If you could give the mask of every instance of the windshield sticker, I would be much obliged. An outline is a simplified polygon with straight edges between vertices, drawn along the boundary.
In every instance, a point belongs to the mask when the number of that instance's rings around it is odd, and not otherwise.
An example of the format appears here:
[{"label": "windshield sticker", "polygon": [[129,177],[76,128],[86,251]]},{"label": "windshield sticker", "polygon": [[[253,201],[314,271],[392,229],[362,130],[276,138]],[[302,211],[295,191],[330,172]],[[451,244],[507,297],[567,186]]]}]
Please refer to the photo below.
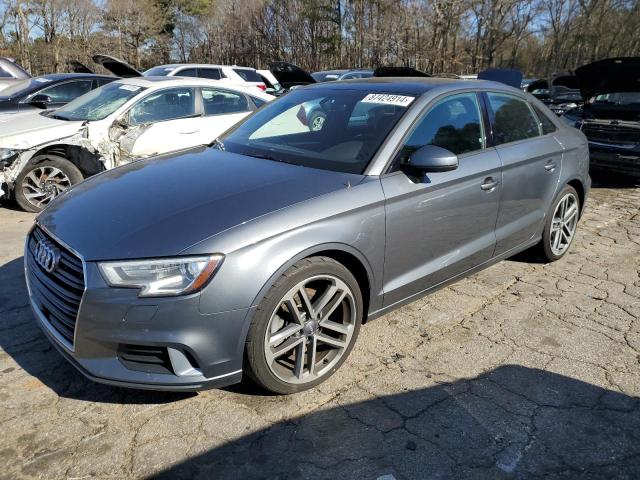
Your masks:
[{"label": "windshield sticker", "polygon": [[365,103],[373,103],[390,105],[394,105],[404,107],[408,107],[415,98],[416,97],[398,95],[388,94],[378,94],[370,93],[360,102]]},{"label": "windshield sticker", "polygon": [[46,83],[51,81],[51,79],[47,78],[38,78],[34,79],[34,81],[42,83]]},{"label": "windshield sticker", "polygon": [[128,91],[134,92],[140,89],[141,88],[140,86],[128,85],[122,85],[118,88],[120,89]]}]

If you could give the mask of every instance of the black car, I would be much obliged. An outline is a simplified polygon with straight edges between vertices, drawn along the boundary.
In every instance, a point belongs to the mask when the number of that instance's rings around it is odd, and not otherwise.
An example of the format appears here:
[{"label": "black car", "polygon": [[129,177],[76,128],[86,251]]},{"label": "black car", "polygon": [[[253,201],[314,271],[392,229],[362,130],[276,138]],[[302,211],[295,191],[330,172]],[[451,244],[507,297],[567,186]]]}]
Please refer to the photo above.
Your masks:
[{"label": "black car", "polygon": [[583,101],[582,105],[566,113],[563,118],[571,124],[582,130],[589,140],[591,166],[596,168],[640,178],[640,57],[623,57],[606,59],[582,66],[576,70]]},{"label": "black car", "polygon": [[582,99],[577,76],[571,74],[555,75],[550,81],[542,79],[530,82],[524,89],[543,102],[555,113],[559,116],[576,107],[581,103]]},{"label": "black car", "polygon": [[116,80],[117,77],[104,75],[76,73],[63,73],[46,75],[25,79],[0,91],[0,113],[56,108],[60,107],[80,96],[96,88]]}]

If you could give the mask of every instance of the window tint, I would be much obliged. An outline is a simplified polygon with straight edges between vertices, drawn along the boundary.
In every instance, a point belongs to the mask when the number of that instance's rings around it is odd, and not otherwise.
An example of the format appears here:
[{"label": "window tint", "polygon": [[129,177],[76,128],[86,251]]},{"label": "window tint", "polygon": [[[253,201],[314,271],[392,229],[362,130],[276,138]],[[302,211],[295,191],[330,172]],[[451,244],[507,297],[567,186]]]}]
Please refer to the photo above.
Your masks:
[{"label": "window tint", "polygon": [[97,86],[102,86],[111,83],[111,82],[116,80],[117,78],[114,77],[113,79],[104,78],[100,78],[96,79],[96,82]]},{"label": "window tint", "polygon": [[84,94],[92,90],[92,80],[79,80],[77,81],[72,81],[57,85],[41,90],[38,94],[46,95],[50,97],[53,103],[67,103]]},{"label": "window tint", "polygon": [[0,78],[12,78],[12,75],[11,75],[7,72],[0,66]]},{"label": "window tint", "polygon": [[256,71],[252,69],[233,68],[233,71],[239,75],[244,81],[251,82],[262,82],[262,80]]},{"label": "window tint", "polygon": [[538,123],[527,103],[519,98],[509,95],[497,93],[487,93],[492,121],[494,143],[498,145],[521,140],[538,136],[540,135]]},{"label": "window tint", "polygon": [[244,95],[228,91],[209,88],[202,88],[202,92],[205,116],[245,112],[250,110],[248,102]]},{"label": "window tint", "polygon": [[533,107],[537,115],[539,120],[543,135],[555,132],[557,128],[553,122],[539,109],[537,107]]},{"label": "window tint", "polygon": [[423,146],[431,144],[447,149],[457,155],[481,149],[484,145],[480,111],[476,95],[472,92],[448,97],[440,101],[430,109],[413,131],[401,152],[401,162],[406,160],[412,153]]},{"label": "window tint", "polygon": [[212,79],[217,80],[221,78],[220,71],[219,69],[211,68],[199,68],[198,71],[198,76],[204,78]]},{"label": "window tint", "polygon": [[187,117],[195,114],[195,93],[193,88],[173,88],[151,94],[132,107],[129,113],[129,122],[133,125],[137,125],[145,123],[151,123]]},{"label": "window tint", "polygon": [[198,72],[196,68],[190,68],[182,70],[181,70],[176,73],[176,76],[189,77],[198,77]]}]

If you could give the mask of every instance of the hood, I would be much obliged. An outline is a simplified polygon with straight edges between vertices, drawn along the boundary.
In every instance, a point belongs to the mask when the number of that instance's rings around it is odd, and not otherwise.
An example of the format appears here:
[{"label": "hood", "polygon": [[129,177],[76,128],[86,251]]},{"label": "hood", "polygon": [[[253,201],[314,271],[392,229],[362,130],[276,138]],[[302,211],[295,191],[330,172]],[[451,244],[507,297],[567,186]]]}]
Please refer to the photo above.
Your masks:
[{"label": "hood", "polygon": [[621,57],[619,58],[611,58],[595,62],[579,67],[575,72],[578,78],[582,97],[587,100],[599,94],[622,92],[636,92],[640,91],[640,57]]},{"label": "hood", "polygon": [[413,68],[412,67],[394,66],[382,66],[384,67],[379,67],[374,70],[373,75],[375,77],[431,77],[431,75]]},{"label": "hood", "polygon": [[503,69],[491,68],[478,73],[478,80],[487,80],[502,83],[520,90],[523,76],[521,71],[512,69]]},{"label": "hood", "polygon": [[94,62],[104,67],[118,77],[129,78],[141,77],[142,73],[132,66],[124,61],[108,55],[94,55],[92,58]]},{"label": "hood", "polygon": [[531,93],[532,92],[536,90],[541,90],[550,88],[549,87],[549,82],[546,80],[542,79],[538,79],[538,80],[533,81],[526,86],[526,91]]},{"label": "hood", "polygon": [[79,184],[51,204],[38,218],[37,222],[84,256],[86,260],[125,259],[174,256],[191,246],[221,232],[259,217],[312,198],[345,188],[348,182],[355,183],[362,177],[308,168],[203,148],[195,152],[138,161],[107,171]]},{"label": "hood", "polygon": [[282,86],[283,88],[288,89],[293,86],[310,84],[312,83],[316,83],[316,80],[312,77],[310,73],[298,66],[287,62],[274,62],[269,65],[269,70]]},{"label": "hood", "polygon": [[55,119],[42,114],[42,111],[29,111],[25,112],[6,113],[0,114],[0,131],[2,134],[0,137],[0,147],[4,148],[29,149],[39,145],[70,136],[78,132],[84,122],[78,121],[67,121]]}]

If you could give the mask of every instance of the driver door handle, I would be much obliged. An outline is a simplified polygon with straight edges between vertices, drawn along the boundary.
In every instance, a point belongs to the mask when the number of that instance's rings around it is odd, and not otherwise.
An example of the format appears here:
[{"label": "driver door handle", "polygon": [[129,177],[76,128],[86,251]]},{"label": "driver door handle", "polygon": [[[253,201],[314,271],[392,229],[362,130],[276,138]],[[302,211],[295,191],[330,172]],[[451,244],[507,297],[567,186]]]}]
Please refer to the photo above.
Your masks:
[{"label": "driver door handle", "polygon": [[481,189],[484,191],[493,191],[498,184],[498,181],[496,180],[492,177],[487,177],[481,185]]}]

